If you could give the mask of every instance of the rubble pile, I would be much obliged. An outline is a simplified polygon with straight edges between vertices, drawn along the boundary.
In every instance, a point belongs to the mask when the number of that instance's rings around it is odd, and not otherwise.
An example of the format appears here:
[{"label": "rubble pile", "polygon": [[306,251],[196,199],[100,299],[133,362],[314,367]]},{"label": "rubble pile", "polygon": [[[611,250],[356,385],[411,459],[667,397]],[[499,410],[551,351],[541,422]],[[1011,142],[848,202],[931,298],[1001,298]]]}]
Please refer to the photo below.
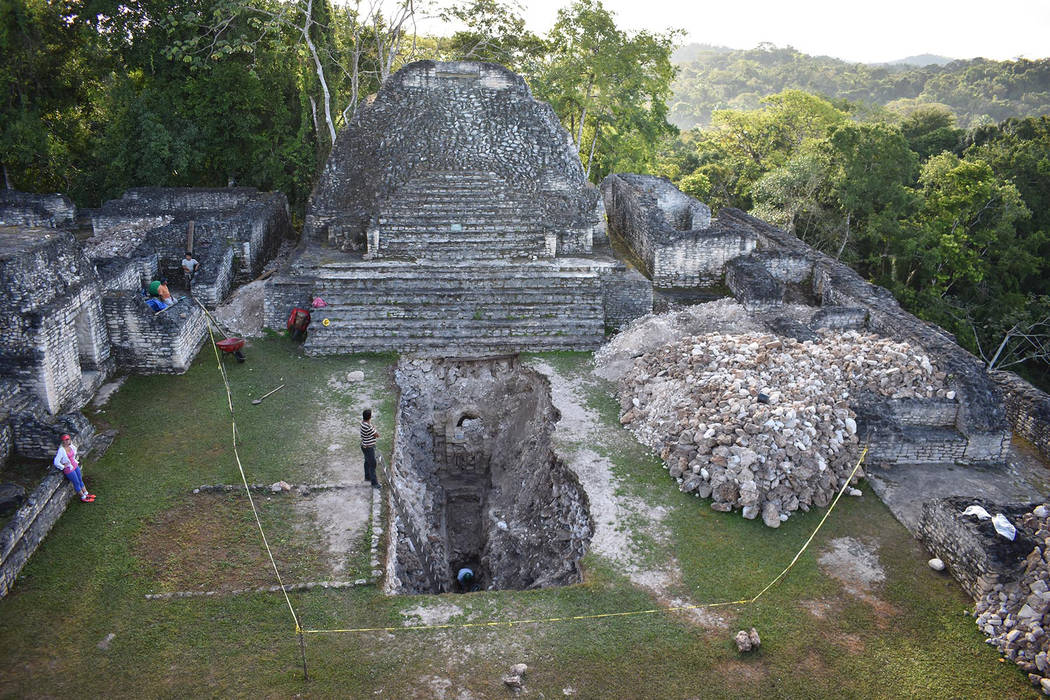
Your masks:
[{"label": "rubble pile", "polygon": [[1028,673],[1029,680],[1046,694],[1050,696],[1050,638],[1045,630],[1050,623],[1050,537],[1050,506],[1043,504],[1023,516],[1021,526],[1033,534],[1043,546],[1036,546],[1026,559],[1024,570],[1019,581],[1006,584],[998,584],[976,603],[974,612],[980,629],[989,636],[986,641],[994,646],[1007,658],[1015,662]]},{"label": "rubble pile", "polygon": [[859,455],[856,415],[850,407],[851,397],[869,392],[893,398],[954,398],[945,385],[945,373],[937,370],[926,356],[902,343],[850,330],[843,333],[824,332],[817,341],[801,341],[764,333],[732,334],[717,333],[687,337],[639,357],[620,381],[621,421],[645,444],[657,450],[683,491],[713,500],[712,509],[727,512],[740,507],[745,518],[753,519],[760,515],[767,526],[776,527],[794,510],[826,506],[852,470]]}]

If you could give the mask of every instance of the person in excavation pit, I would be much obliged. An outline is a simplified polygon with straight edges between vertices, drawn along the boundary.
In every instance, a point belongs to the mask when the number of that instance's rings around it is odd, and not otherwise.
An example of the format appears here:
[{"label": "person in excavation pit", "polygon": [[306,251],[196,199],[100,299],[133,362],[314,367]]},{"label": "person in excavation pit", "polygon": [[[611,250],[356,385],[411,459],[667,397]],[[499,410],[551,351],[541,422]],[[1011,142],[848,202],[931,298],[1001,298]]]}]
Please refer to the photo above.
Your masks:
[{"label": "person in excavation pit", "polygon": [[76,448],[72,443],[70,434],[61,435],[61,443],[56,453],[53,463],[56,468],[61,470],[72,483],[82,502],[90,503],[95,501],[95,495],[88,492],[83,482],[82,471],[78,461]]},{"label": "person in excavation pit", "polygon": [[379,435],[371,422],[372,413],[371,409],[363,409],[363,419],[360,425],[360,443],[364,458],[364,478],[370,482],[373,488],[380,489],[376,471],[376,463],[375,448]]},{"label": "person in excavation pit", "polygon": [[456,576],[458,588],[461,592],[474,592],[480,590],[476,581],[474,573],[472,569],[468,567],[461,567]]}]

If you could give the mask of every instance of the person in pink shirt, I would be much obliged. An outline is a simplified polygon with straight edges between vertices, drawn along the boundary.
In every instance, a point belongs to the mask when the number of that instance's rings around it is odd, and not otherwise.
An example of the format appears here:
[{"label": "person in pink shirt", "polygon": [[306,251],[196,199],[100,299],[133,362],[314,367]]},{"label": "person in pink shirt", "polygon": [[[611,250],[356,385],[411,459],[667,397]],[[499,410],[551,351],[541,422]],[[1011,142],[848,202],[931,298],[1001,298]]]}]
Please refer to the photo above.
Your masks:
[{"label": "person in pink shirt", "polygon": [[56,453],[53,463],[56,468],[62,470],[65,475],[72,483],[82,502],[90,503],[95,500],[95,495],[89,493],[83,481],[82,472],[78,461],[76,448],[72,443],[70,435],[66,434],[61,436],[61,444]]}]

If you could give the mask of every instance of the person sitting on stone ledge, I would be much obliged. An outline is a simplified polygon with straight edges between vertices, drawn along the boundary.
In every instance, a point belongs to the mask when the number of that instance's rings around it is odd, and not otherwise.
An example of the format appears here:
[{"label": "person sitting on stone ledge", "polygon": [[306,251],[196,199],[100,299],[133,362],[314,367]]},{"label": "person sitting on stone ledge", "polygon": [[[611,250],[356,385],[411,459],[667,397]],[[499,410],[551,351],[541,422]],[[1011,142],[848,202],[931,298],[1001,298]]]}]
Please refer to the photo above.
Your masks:
[{"label": "person sitting on stone ledge", "polygon": [[76,448],[72,443],[70,435],[65,434],[61,436],[61,443],[56,453],[53,463],[56,468],[61,470],[72,483],[82,502],[90,503],[95,501],[95,495],[88,492],[83,481],[82,471],[78,461]]},{"label": "person sitting on stone ledge", "polygon": [[167,308],[175,304],[175,300],[170,293],[168,286],[168,281],[166,278],[161,280],[161,283],[157,289],[157,294],[164,303]]}]

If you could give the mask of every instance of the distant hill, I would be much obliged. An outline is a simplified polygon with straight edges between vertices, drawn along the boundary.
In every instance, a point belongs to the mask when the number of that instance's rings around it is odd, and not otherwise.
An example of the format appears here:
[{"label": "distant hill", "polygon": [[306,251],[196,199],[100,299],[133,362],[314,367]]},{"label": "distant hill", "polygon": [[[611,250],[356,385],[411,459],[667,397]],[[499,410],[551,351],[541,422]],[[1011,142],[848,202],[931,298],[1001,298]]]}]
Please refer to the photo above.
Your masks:
[{"label": "distant hill", "polygon": [[[1008,118],[1050,114],[1050,59],[1006,61],[982,59],[952,60],[926,54],[883,65],[851,63],[830,57],[806,55],[790,47],[780,48],[767,43],[751,50],[732,50],[708,45],[692,44],[676,51],[678,70],[669,118],[680,129],[708,125],[714,110],[727,108],[750,109],[759,107],[763,97],[788,89],[798,89],[836,99],[871,105],[903,106],[909,103],[942,103],[955,113],[959,127],[965,128],[999,122]],[[950,60],[945,64],[912,65],[911,61]]]},{"label": "distant hill", "polygon": [[919,67],[931,65],[943,66],[951,63],[954,59],[938,55],[930,54],[920,54],[889,62],[882,65],[896,65],[917,66]]}]

